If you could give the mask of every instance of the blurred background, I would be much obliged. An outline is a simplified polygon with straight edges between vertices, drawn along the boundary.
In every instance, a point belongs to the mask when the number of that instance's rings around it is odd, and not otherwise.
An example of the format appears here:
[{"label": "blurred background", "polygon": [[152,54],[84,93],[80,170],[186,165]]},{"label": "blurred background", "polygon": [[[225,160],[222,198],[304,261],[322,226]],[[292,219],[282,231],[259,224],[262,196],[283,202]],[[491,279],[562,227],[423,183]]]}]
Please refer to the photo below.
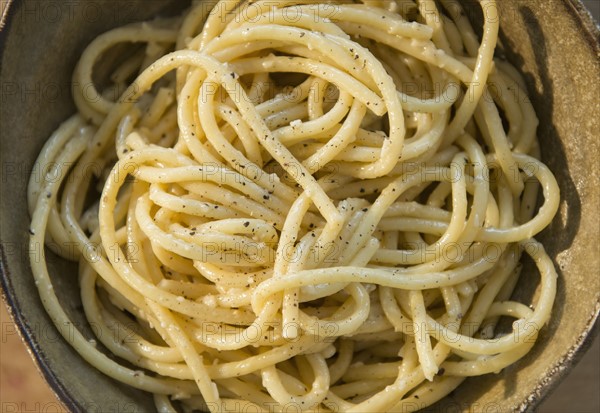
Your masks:
[{"label": "blurred background", "polygon": [[[38,371],[20,337],[8,313],[4,301],[0,306],[0,324],[1,328],[0,345],[0,413],[29,413],[38,412],[51,413],[67,411],[56,398]],[[560,385],[543,403],[538,409],[537,413],[600,413],[600,337],[596,337],[595,341],[576,367]],[[582,0],[598,22],[600,19],[600,0]],[[6,2],[0,1],[1,7]]]}]

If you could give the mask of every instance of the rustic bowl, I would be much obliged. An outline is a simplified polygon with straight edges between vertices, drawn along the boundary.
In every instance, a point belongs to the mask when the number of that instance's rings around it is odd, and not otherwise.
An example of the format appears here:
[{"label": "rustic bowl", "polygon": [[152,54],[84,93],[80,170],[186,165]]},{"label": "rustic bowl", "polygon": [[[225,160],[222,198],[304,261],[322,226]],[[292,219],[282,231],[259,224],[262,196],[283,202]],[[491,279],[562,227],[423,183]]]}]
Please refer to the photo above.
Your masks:
[{"label": "rustic bowl", "polygon": [[[501,38],[510,60],[525,74],[530,96],[540,118],[539,136],[544,160],[556,174],[562,194],[560,212],[541,237],[559,272],[558,293],[551,323],[542,332],[537,344],[525,358],[498,374],[469,379],[450,396],[430,409],[434,411],[466,411],[475,412],[530,411],[559,383],[586,349],[597,331],[600,306],[600,267],[598,209],[600,204],[599,141],[600,122],[599,101],[600,92],[599,31],[580,2],[572,0],[537,1],[521,0],[499,2],[502,32]],[[56,127],[74,111],[70,80],[74,65],[86,44],[106,30],[129,22],[143,20],[184,7],[183,2],[156,0],[102,0],[73,2],[13,0],[4,9],[0,45],[2,100],[0,112],[1,138],[1,269],[3,293],[23,337],[43,374],[61,401],[72,411],[141,412],[154,410],[151,396],[110,379],[86,363],[57,332],[42,306],[32,277],[28,256],[28,215],[26,205],[26,187],[33,163],[45,140]],[[75,325],[91,338],[91,332],[82,314],[74,266],[48,253],[55,289]],[[517,292],[520,297],[533,295],[538,276],[522,276]]]}]

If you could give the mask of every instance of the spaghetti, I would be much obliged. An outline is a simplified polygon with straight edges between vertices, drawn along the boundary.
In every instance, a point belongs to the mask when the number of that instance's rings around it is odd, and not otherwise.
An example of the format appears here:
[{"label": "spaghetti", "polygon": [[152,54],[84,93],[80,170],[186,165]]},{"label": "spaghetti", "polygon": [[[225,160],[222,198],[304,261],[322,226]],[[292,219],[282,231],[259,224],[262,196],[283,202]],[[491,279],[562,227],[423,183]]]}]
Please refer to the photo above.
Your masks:
[{"label": "spaghetti", "polygon": [[[141,23],[116,29],[99,36],[85,50],[74,73],[76,114],[61,125],[45,144],[35,166],[42,171],[54,164],[69,172],[58,176],[49,170],[41,181],[32,176],[28,190],[32,245],[42,243],[64,258],[78,261],[81,297],[86,317],[96,328],[94,341],[73,329],[52,288],[45,259],[30,261],[43,304],[59,330],[85,360],[115,379],[153,394],[158,411],[174,412],[174,399],[184,411],[394,411],[430,406],[456,388],[466,377],[497,372],[527,354],[549,317],[556,291],[556,274],[551,260],[533,237],[549,224],[558,208],[559,190],[551,171],[540,161],[536,118],[519,72],[495,54],[499,28],[495,1],[480,0],[484,22],[480,41],[457,0],[413,0],[316,3],[302,0],[246,1],[197,2],[179,18]],[[520,257],[529,254],[542,274],[537,299],[530,305],[510,300],[521,271]],[[107,85],[94,80],[99,63],[114,67]],[[498,334],[501,317],[514,319],[510,334]],[[540,185],[544,200],[536,209]],[[67,252],[60,245],[77,245]]]}]

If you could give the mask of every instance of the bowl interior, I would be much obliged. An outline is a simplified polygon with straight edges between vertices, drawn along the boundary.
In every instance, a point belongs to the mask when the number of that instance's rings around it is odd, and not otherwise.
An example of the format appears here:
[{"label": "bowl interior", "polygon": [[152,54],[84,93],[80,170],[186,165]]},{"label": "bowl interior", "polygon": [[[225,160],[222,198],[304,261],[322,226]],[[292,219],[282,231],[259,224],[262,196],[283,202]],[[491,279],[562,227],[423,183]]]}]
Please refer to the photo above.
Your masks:
[{"label": "bowl interior", "polygon": [[[431,410],[450,409],[457,411],[496,411],[532,409],[569,368],[594,329],[600,308],[600,291],[597,208],[600,203],[599,144],[597,133],[600,128],[598,105],[600,69],[599,61],[598,30],[579,2],[568,0],[544,2],[524,0],[499,3],[502,33],[501,40],[508,59],[525,74],[531,99],[540,119],[538,132],[544,161],[556,175],[562,192],[560,210],[552,224],[540,237],[559,272],[558,293],[551,323],[542,331],[537,344],[525,358],[498,374],[470,379]],[[180,1],[130,0],[129,1],[63,2],[13,1],[8,10],[0,42],[1,59],[2,101],[0,112],[2,189],[0,204],[2,260],[1,264],[4,293],[14,316],[43,373],[58,395],[74,411],[152,411],[154,407],[151,396],[111,380],[85,362],[56,331],[40,302],[29,264],[30,248],[41,260],[42,246],[28,246],[28,215],[26,205],[26,187],[36,156],[50,133],[74,111],[71,95],[71,73],[84,46],[103,31],[134,21],[146,20],[158,14],[168,14],[184,6]],[[58,294],[75,326],[92,339],[92,333],[81,311],[75,264],[65,262],[47,251],[50,272]],[[526,267],[517,289],[518,298],[534,295],[538,277],[533,269]]]}]

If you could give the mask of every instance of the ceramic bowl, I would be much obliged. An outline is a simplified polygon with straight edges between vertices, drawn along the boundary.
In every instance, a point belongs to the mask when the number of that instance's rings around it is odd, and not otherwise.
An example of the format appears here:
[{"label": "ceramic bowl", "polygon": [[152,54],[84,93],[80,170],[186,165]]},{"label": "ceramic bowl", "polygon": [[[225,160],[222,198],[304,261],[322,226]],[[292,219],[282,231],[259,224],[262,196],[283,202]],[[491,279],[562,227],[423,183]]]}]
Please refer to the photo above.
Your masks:
[{"label": "ceramic bowl", "polygon": [[[544,162],[554,171],[561,189],[561,207],[552,224],[540,236],[559,272],[558,295],[550,324],[542,330],[538,342],[528,355],[499,374],[469,379],[448,397],[432,407],[432,411],[500,412],[533,410],[569,371],[597,332],[600,306],[600,267],[598,209],[600,202],[599,140],[600,122],[599,99],[600,94],[599,31],[580,2],[572,0],[513,0],[499,2],[502,29],[501,40],[509,58],[525,75],[531,99],[540,118],[539,135]],[[26,185],[36,156],[50,133],[74,111],[71,95],[71,73],[84,46],[104,31],[130,22],[148,19],[158,14],[168,14],[185,6],[182,2],[161,0],[101,0],[66,2],[60,1],[10,0],[2,18],[0,79],[2,102],[0,112],[1,138],[1,271],[4,296],[23,337],[43,374],[59,398],[71,411],[142,412],[155,410],[151,396],[110,379],[86,363],[57,332],[41,304],[32,276],[28,258],[28,216],[26,204]],[[82,314],[75,266],[48,253],[49,265],[57,294],[75,325],[91,338],[91,331]],[[538,279],[532,271],[521,277],[516,299],[532,296]]]}]

